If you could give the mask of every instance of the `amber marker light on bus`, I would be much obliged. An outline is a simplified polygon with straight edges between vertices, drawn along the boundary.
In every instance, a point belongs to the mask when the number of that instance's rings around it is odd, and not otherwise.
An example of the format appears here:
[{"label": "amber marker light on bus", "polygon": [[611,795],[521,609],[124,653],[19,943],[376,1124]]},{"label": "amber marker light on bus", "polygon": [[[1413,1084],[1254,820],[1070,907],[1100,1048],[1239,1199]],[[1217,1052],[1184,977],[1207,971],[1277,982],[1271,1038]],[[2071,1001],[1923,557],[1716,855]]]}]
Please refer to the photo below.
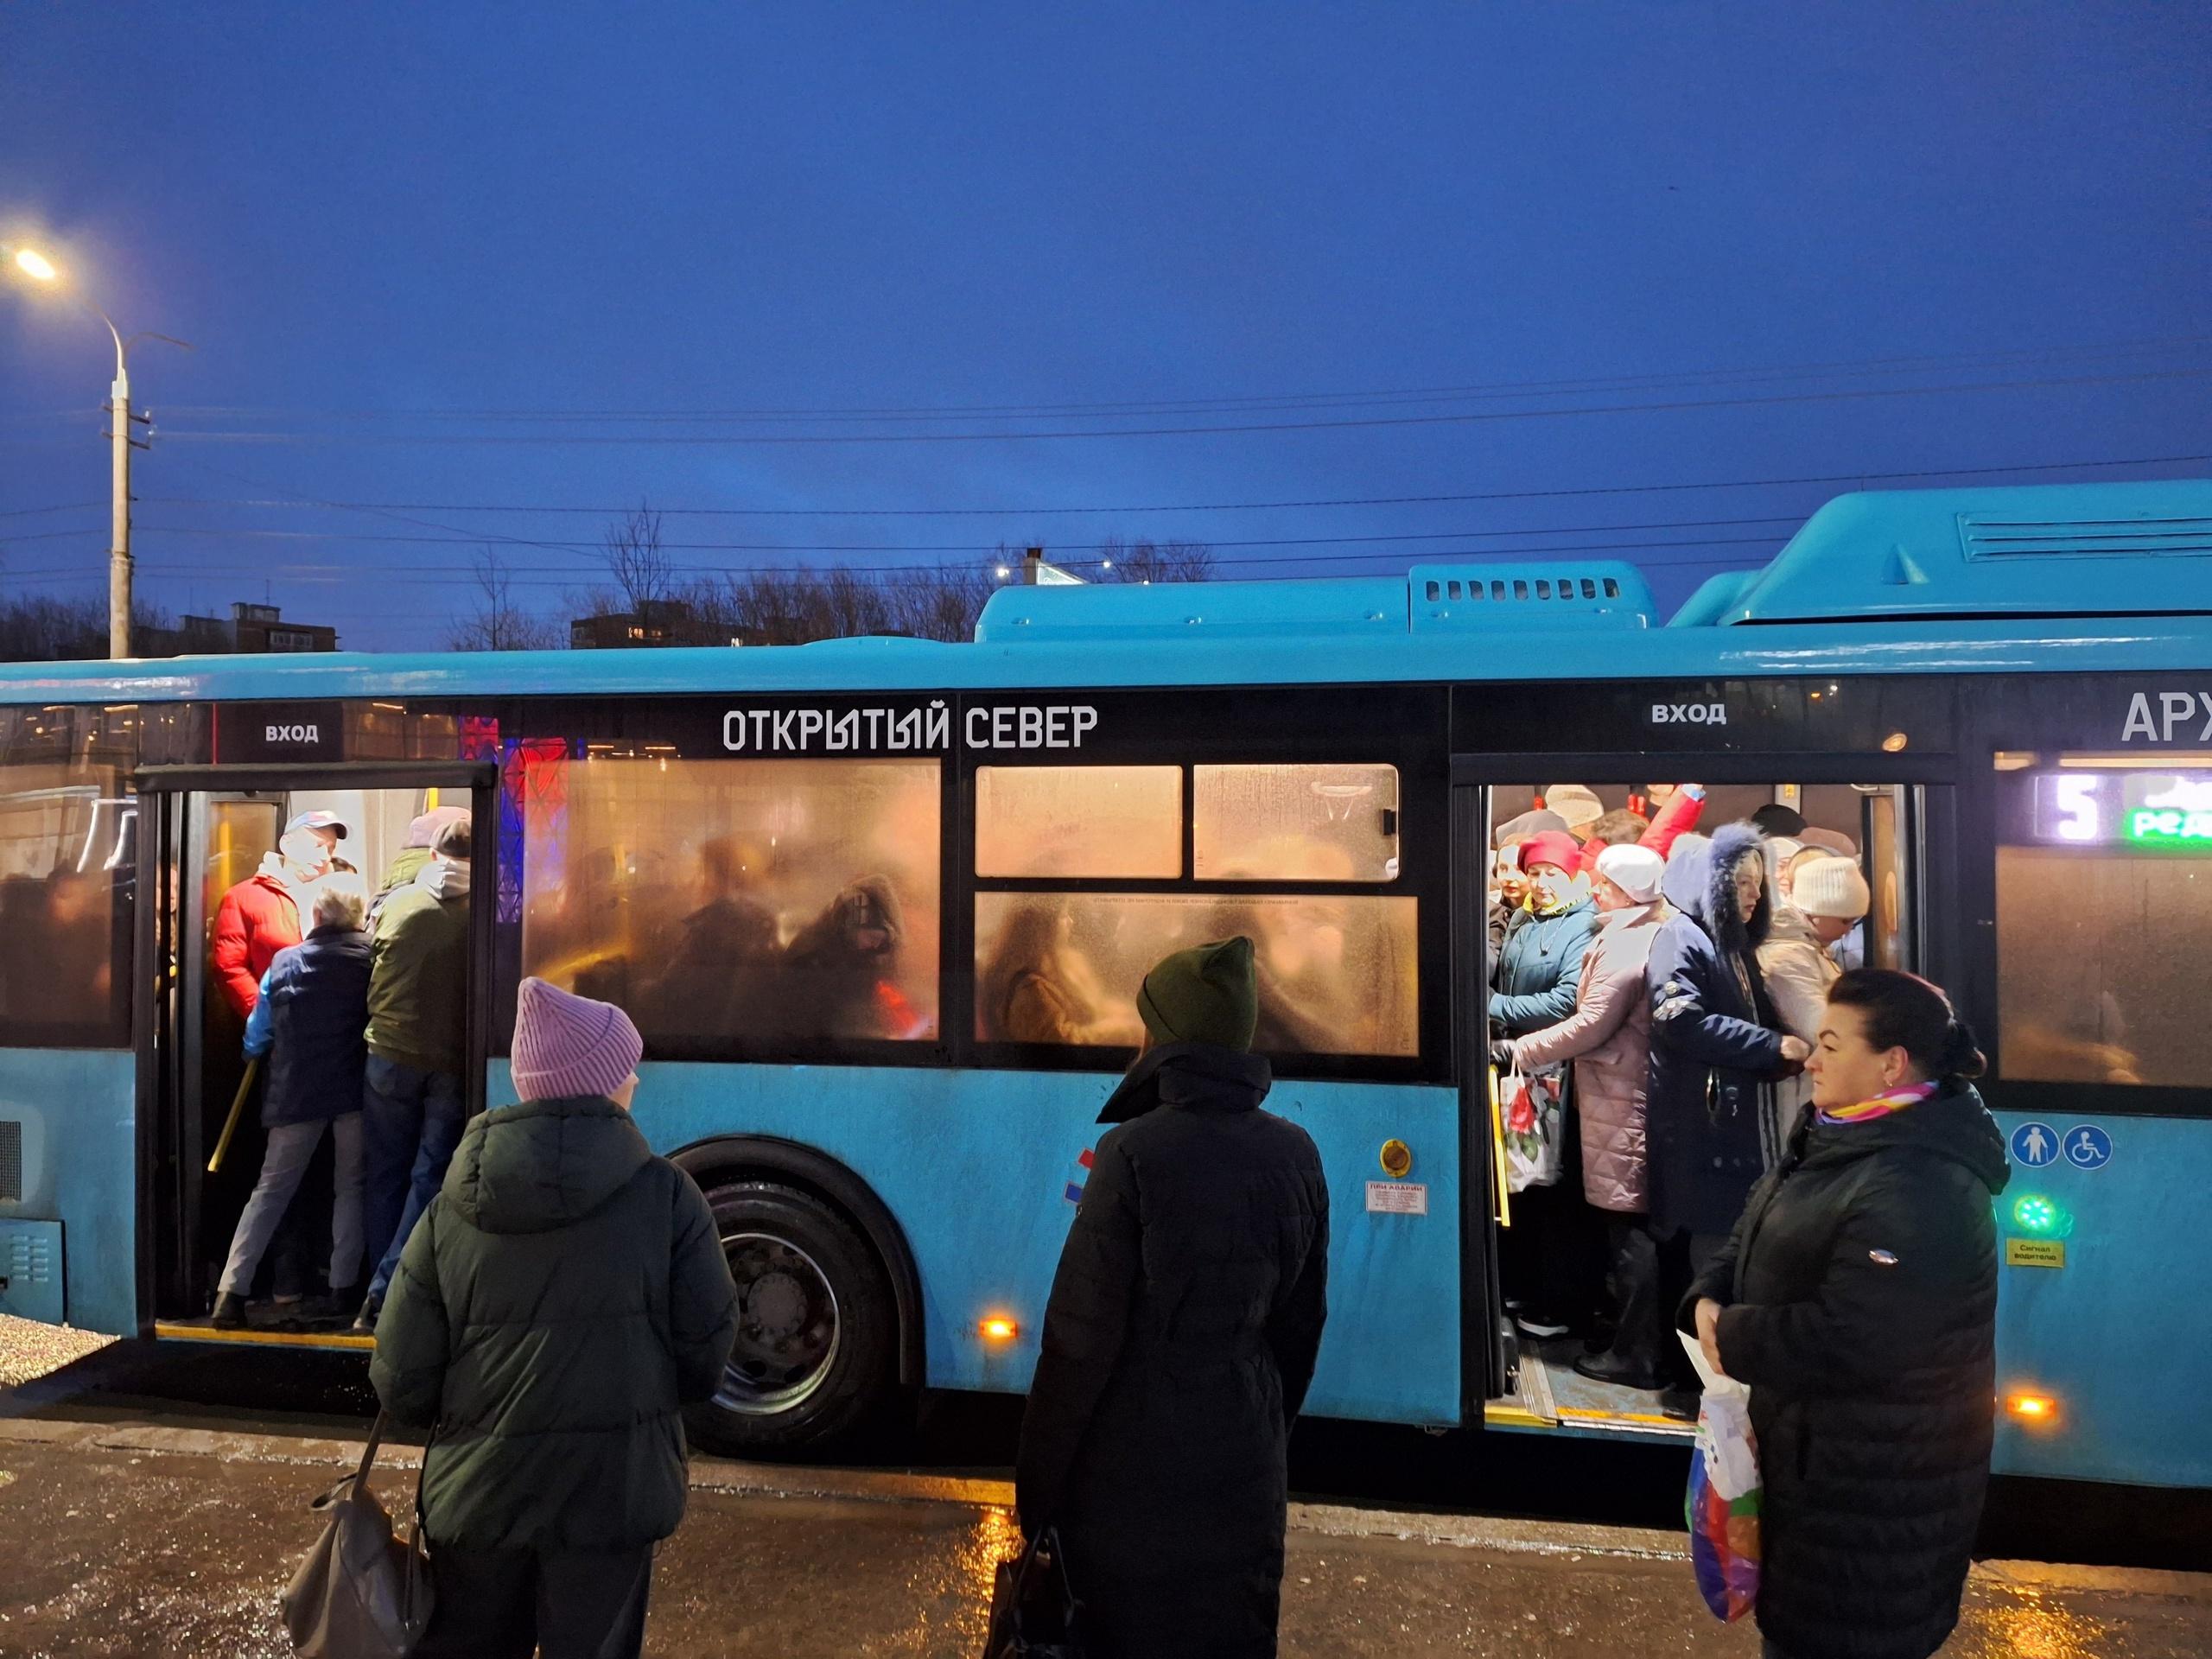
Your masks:
[{"label": "amber marker light on bus", "polygon": [[1001,1344],[1012,1341],[1018,1334],[1018,1325],[1012,1319],[1003,1316],[988,1316],[981,1320],[978,1327],[980,1335],[988,1342]]},{"label": "amber marker light on bus", "polygon": [[2012,1392],[2006,1395],[2005,1403],[2007,1414],[2017,1421],[2032,1427],[2050,1427],[2056,1424],[2058,1415],[2058,1403],[2053,1395],[2031,1392]]}]

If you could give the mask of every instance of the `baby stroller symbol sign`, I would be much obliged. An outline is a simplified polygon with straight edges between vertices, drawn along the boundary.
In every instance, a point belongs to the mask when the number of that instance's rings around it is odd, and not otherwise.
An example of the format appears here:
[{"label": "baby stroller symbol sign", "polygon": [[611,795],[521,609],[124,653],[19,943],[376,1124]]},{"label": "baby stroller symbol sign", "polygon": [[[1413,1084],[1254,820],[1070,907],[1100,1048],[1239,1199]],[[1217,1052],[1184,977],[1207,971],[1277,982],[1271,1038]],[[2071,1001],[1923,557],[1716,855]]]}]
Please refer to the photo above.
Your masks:
[{"label": "baby stroller symbol sign", "polygon": [[2096,1125],[2081,1124],[2069,1128],[2065,1137],[2064,1150],[2068,1160],[2077,1167],[2087,1169],[2101,1168],[2111,1160],[2113,1149],[2109,1134]]}]

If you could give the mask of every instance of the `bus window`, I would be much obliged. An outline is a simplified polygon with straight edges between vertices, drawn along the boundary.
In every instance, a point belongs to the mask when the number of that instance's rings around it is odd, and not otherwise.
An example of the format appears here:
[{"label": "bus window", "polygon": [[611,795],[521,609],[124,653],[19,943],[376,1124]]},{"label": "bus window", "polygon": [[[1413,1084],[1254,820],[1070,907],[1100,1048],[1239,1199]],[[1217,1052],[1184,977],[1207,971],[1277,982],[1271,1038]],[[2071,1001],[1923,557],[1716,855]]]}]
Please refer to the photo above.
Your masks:
[{"label": "bus window", "polygon": [[118,951],[129,949],[130,893],[135,874],[134,802],[124,793],[120,772],[105,766],[15,766],[0,772],[0,1046],[121,1046],[130,1040],[126,975],[119,970]]},{"label": "bus window", "polygon": [[523,971],[622,1005],[638,1021],[652,1056],[751,1058],[817,1050],[827,1042],[932,1039],[938,1033],[941,802],[938,761],[687,760],[606,756],[566,765],[564,809],[533,810],[525,826],[522,949]]},{"label": "bus window", "polygon": [[2206,1021],[2193,945],[2212,935],[2212,769],[2168,772],[2145,768],[2134,756],[2131,767],[2016,772],[1999,779],[2006,798],[2002,843],[1996,851],[1999,1073],[2009,1079],[2200,1088],[2212,1083],[2212,1022]]},{"label": "bus window", "polygon": [[1399,873],[1398,779],[1395,766],[1385,764],[1309,765],[1196,766],[1193,770],[1195,875],[1201,880],[1269,881],[1290,880],[1391,881]]},{"label": "bus window", "polygon": [[1182,873],[1182,772],[1179,766],[984,766],[976,768],[976,874],[980,877],[1175,879]]},{"label": "bus window", "polygon": [[1145,971],[1163,955],[1192,945],[1243,934],[1255,941],[1262,1004],[1255,1049],[1267,1053],[1409,1057],[1418,1054],[1416,899],[1368,895],[983,893],[976,898],[976,1037],[984,1041],[1130,1048],[1141,1038],[1134,1003]]}]

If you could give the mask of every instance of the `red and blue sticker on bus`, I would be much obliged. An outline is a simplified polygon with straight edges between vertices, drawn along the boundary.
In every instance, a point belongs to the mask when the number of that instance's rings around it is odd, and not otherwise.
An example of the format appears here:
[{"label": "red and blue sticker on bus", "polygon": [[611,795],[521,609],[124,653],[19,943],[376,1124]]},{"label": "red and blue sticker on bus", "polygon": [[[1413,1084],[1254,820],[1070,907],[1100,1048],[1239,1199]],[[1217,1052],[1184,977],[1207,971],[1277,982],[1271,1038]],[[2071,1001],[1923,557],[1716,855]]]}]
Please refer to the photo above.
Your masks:
[{"label": "red and blue sticker on bus", "polygon": [[1084,1179],[1068,1183],[1065,1190],[1065,1200],[1079,1206],[1090,1171],[1094,1167],[1094,1151],[1087,1147],[1080,1154],[1077,1161],[1084,1173]]}]

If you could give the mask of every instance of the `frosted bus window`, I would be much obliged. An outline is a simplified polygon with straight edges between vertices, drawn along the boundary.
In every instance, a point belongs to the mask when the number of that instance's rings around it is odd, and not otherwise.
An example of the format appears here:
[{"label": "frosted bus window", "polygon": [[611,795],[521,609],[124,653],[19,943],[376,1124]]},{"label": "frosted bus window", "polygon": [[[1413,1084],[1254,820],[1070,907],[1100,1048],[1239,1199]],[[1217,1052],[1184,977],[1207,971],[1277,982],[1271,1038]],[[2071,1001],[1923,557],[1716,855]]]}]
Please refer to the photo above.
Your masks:
[{"label": "frosted bus window", "polygon": [[1200,880],[1391,881],[1399,874],[1398,781],[1396,768],[1387,764],[1197,766],[1193,770],[1195,874]]},{"label": "frosted bus window", "polygon": [[[1999,847],[1997,855],[1999,1071],[2005,1079],[2201,1088],[2212,1084],[2212,1022],[2206,1020],[2196,947],[2212,936],[2212,826],[2208,826],[2208,850]],[[2054,818],[2051,832],[2062,836],[2076,820]]]},{"label": "frosted bus window", "polygon": [[128,1046],[130,1034],[128,976],[117,964],[129,960],[131,885],[136,876],[135,801],[124,791],[122,773],[105,766],[57,765],[0,768],[0,1046]]},{"label": "frosted bus window", "polygon": [[1142,878],[1173,879],[1182,875],[1182,773],[1177,766],[1015,767],[981,766],[976,772],[976,874],[981,877]]},{"label": "frosted bus window", "polygon": [[1262,1004],[1255,1049],[1278,1056],[1311,1053],[1409,1057],[1418,1054],[1416,900],[1409,897],[1349,896],[981,893],[976,909],[976,1036],[980,1040],[1108,1047],[1134,1047],[1142,1036],[1134,1002],[1146,969],[1171,951],[1241,934],[1255,940]]},{"label": "frosted bus window", "polygon": [[851,1039],[925,1040],[938,1034],[940,766],[936,760],[567,760],[556,755],[534,772],[524,809],[523,970],[625,1007],[649,1044],[754,1058]]}]

